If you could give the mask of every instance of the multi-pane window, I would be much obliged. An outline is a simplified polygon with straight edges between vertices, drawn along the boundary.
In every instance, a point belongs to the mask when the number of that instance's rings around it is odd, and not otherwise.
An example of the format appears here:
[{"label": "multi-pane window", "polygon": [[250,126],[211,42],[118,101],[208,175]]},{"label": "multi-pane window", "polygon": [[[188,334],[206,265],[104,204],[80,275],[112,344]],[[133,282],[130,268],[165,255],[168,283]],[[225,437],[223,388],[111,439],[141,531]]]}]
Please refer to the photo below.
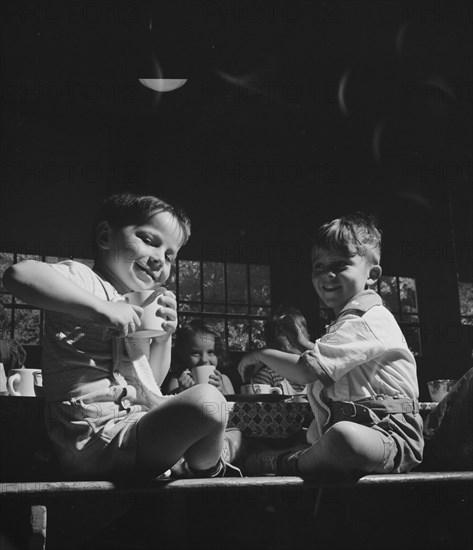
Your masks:
[{"label": "multi-pane window", "polygon": [[[400,326],[409,347],[414,355],[421,356],[420,328],[416,284],[414,278],[391,276],[382,276],[372,288],[380,295],[386,308],[391,312],[398,322]],[[327,321],[331,320],[331,312],[321,304],[320,309],[320,314],[321,318]]]},{"label": "multi-pane window", "polygon": [[266,344],[265,337],[265,325],[271,315],[271,294],[270,269],[268,265],[179,260],[175,272],[166,285],[176,291],[180,321],[184,322],[196,318],[206,320],[215,325],[225,337],[230,350],[244,351],[262,347]]},{"label": "multi-pane window", "polygon": [[[214,262],[179,260],[165,286],[175,292],[178,300],[178,310],[181,323],[194,318],[205,319],[215,325],[225,337],[229,349],[243,351],[266,346],[265,325],[271,314],[270,270],[268,265],[226,263]],[[6,320],[2,328],[4,337],[13,338],[25,345],[41,345],[43,330],[43,311],[29,306],[8,292],[1,284],[1,278],[5,270],[14,263],[29,259],[54,263],[68,258],[64,258],[8,253],[0,253],[0,298],[5,306]],[[92,268],[93,260],[76,259]]]},{"label": "multi-pane window", "polygon": [[473,325],[473,283],[469,282],[459,282],[459,295],[460,309],[461,323],[467,325]]},{"label": "multi-pane window", "polygon": [[[1,329],[2,337],[15,339],[20,343],[24,345],[37,345],[41,344],[43,332],[43,325],[44,315],[42,310],[34,308],[23,302],[14,296],[5,289],[2,283],[2,278],[5,271],[9,266],[15,263],[27,260],[44,261],[48,263],[56,263],[68,258],[63,258],[25,254],[9,253],[4,253],[0,252],[0,298],[4,306],[6,319]],[[85,259],[76,259],[76,261],[84,263],[90,267],[93,265],[93,261]]]}]

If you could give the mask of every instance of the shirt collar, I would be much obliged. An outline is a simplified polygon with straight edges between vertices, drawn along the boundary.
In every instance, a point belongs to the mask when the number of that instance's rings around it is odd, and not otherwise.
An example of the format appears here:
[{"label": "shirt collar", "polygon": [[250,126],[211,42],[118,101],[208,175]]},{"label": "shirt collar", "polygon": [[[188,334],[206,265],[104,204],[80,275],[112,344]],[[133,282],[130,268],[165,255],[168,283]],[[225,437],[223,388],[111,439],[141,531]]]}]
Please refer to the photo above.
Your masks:
[{"label": "shirt collar", "polygon": [[352,298],[342,309],[338,317],[340,317],[350,311],[356,310],[365,313],[373,307],[378,305],[382,305],[382,301],[380,296],[376,292],[372,290],[363,290]]}]

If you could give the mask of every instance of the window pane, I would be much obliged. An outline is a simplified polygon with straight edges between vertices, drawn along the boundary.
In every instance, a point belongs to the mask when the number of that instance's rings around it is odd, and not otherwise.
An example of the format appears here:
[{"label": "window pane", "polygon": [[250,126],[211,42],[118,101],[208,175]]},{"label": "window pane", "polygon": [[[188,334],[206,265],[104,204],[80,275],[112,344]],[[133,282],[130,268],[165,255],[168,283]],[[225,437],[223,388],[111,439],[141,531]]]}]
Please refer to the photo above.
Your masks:
[{"label": "window pane", "polygon": [[409,348],[415,356],[420,356],[421,352],[420,339],[420,333],[418,327],[408,326],[402,325],[401,328]]},{"label": "window pane", "polygon": [[225,302],[224,276],[224,264],[217,262],[203,262],[203,287],[204,293],[203,300],[206,302]]},{"label": "window pane", "polygon": [[201,307],[200,303],[182,303],[182,301],[179,305],[179,309],[178,307],[179,312],[191,312],[189,311],[195,312],[199,312],[201,311]]},{"label": "window pane", "polygon": [[0,330],[1,338],[2,338],[6,339],[11,338],[11,309],[5,307],[4,312],[5,317],[2,324],[0,324]]},{"label": "window pane", "polygon": [[242,264],[227,264],[227,287],[228,301],[231,303],[244,304],[248,304],[247,277],[246,265]]},{"label": "window pane", "polygon": [[251,307],[251,312],[253,315],[257,315],[270,317],[271,315],[271,309],[268,307],[263,307],[260,306],[256,307]]},{"label": "window pane", "polygon": [[461,316],[469,316],[473,317],[473,283],[463,282],[459,282],[459,292],[460,310]]},{"label": "window pane", "polygon": [[225,313],[225,306],[222,304],[204,304],[203,307],[203,311],[207,312],[218,313]]},{"label": "window pane", "polygon": [[230,319],[228,322],[228,330],[229,334],[228,341],[228,345],[229,349],[234,350],[245,351],[249,350],[249,324],[247,320],[238,320],[238,321]]},{"label": "window pane", "polygon": [[0,298],[1,302],[5,305],[10,304],[12,304],[13,298],[14,297],[10,294],[7,293],[3,294],[4,293],[0,294]]},{"label": "window pane", "polygon": [[382,276],[380,282],[380,294],[384,303],[385,307],[391,312],[395,312],[399,311],[397,291],[396,277]]},{"label": "window pane", "polygon": [[225,320],[222,318],[208,318],[204,317],[204,321],[210,325],[222,336],[223,340],[224,342],[225,340]]},{"label": "window pane", "polygon": [[191,322],[191,321],[195,319],[200,320],[202,316],[198,315],[188,314],[184,314],[179,316],[179,324],[180,326],[184,326]]},{"label": "window pane", "polygon": [[244,315],[248,314],[248,306],[242,306],[232,305],[228,305],[227,308],[227,312],[229,313],[244,314]]},{"label": "window pane", "polygon": [[42,257],[40,255],[24,254],[18,254],[17,257],[17,262],[20,262],[28,260],[42,261]]},{"label": "window pane", "polygon": [[65,261],[71,259],[66,257],[47,256],[45,258],[45,262],[48,263],[57,263]]},{"label": "window pane", "polygon": [[265,323],[266,322],[262,321],[250,320],[251,326],[251,340],[250,345],[251,349],[260,349],[266,347],[265,328]]},{"label": "window pane", "polygon": [[468,325],[472,325],[473,327],[473,317],[462,317],[461,320],[461,324]]},{"label": "window pane", "polygon": [[415,280],[411,278],[399,277],[400,296],[401,304],[401,310],[404,312],[418,312],[417,301]]},{"label": "window pane", "polygon": [[269,266],[263,265],[250,265],[250,283],[251,303],[255,304],[268,305],[270,304],[270,273]]},{"label": "window pane", "polygon": [[179,300],[201,301],[200,277],[200,262],[183,260],[179,262]]},{"label": "window pane", "polygon": [[4,252],[0,253],[0,292],[7,292],[2,283],[2,281],[3,275],[7,268],[13,264],[13,254],[11,253],[2,253]]},{"label": "window pane", "polygon": [[14,338],[18,340],[21,344],[34,345],[39,345],[40,341],[39,335],[40,333],[40,311],[31,309],[17,309],[15,312],[15,327]]}]

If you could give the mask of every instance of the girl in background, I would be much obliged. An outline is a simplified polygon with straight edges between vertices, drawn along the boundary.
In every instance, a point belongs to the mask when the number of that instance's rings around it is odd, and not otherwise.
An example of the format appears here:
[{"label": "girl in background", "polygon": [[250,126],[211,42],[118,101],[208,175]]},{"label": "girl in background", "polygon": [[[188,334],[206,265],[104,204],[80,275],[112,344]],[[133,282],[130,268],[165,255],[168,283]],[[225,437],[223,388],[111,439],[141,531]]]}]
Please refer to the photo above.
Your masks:
[{"label": "girl in background", "polygon": [[217,388],[225,395],[234,394],[234,389],[229,377],[220,371],[228,367],[230,363],[225,345],[220,334],[216,328],[209,324],[199,320],[193,320],[188,324],[182,327],[176,332],[176,338],[173,353],[172,365],[164,385],[165,392],[169,394],[182,392],[196,384],[191,372],[193,368],[201,365],[208,364],[215,366],[215,372],[210,376],[209,383]]}]

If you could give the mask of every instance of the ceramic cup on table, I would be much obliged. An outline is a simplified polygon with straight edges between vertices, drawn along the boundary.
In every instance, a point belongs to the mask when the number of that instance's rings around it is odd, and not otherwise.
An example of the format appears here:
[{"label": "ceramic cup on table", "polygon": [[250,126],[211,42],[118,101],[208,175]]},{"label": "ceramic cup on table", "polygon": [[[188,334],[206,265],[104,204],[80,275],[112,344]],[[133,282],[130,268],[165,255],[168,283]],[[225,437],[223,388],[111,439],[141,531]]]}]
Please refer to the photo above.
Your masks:
[{"label": "ceramic cup on table", "polygon": [[36,397],[34,386],[34,373],[41,372],[37,369],[20,368],[18,369],[11,369],[8,374],[7,385],[8,391],[11,396]]},{"label": "ceramic cup on table", "polygon": [[272,387],[268,384],[253,383],[255,384],[247,384],[241,386],[241,393],[246,395],[263,394],[277,394],[282,395],[282,390],[277,387]]},{"label": "ceramic cup on table", "polygon": [[458,380],[446,379],[442,379],[438,380],[433,380],[427,382],[430,397],[433,402],[440,402],[447,394],[457,381]]},{"label": "ceramic cup on table", "polygon": [[164,291],[164,287],[158,292],[154,290],[136,291],[125,294],[124,297],[127,303],[138,306],[143,308],[143,313],[141,317],[141,325],[137,331],[133,333],[136,337],[151,338],[165,334],[162,325],[165,320],[164,318],[157,315],[158,305],[157,300]]},{"label": "ceramic cup on table", "polygon": [[209,383],[209,378],[211,374],[215,371],[215,366],[210,364],[200,365],[195,367],[191,369],[192,376],[196,384],[200,384]]}]

